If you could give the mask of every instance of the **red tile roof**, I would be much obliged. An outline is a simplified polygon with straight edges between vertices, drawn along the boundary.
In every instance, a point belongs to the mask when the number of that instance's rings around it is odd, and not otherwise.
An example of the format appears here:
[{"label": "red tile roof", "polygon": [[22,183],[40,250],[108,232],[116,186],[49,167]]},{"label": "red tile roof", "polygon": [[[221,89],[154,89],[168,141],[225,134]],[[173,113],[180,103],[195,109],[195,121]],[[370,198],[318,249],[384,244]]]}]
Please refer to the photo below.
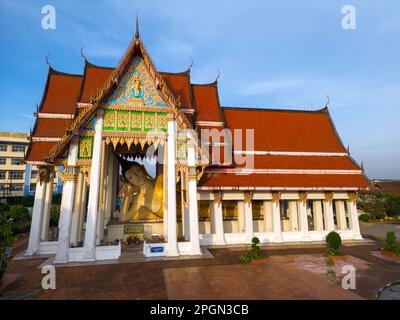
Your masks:
[{"label": "red tile roof", "polygon": [[45,113],[50,113],[73,114],[75,113],[76,104],[82,81],[82,76],[63,73],[50,69],[49,71],[46,85],[41,104],[40,103],[39,111]]},{"label": "red tile roof", "polygon": [[80,93],[79,102],[84,103],[89,103],[91,98],[95,95],[98,89],[99,89],[104,85],[114,69],[114,68],[105,67],[97,66],[86,61],[85,62],[84,77]]},{"label": "red tile roof", "polygon": [[[254,168],[259,169],[305,169],[328,170],[360,170],[360,167],[354,163],[351,159],[346,156],[291,156],[261,155],[252,156],[250,155],[235,155],[233,159],[241,160],[242,157],[253,157]],[[243,163],[236,167],[244,167],[247,165],[241,161]],[[248,167],[251,162],[249,161]]]},{"label": "red tile roof", "polygon": [[56,143],[54,142],[43,142],[33,141],[31,143],[27,154],[26,161],[31,162],[36,162],[41,161],[39,162],[44,162],[44,158],[45,156]]},{"label": "red tile roof", "polygon": [[190,75],[189,71],[186,72],[178,73],[174,73],[160,72],[161,76],[169,88],[177,98],[180,97],[181,101],[181,109],[193,109],[191,88],[190,81]]},{"label": "red tile roof", "polygon": [[236,129],[254,129],[254,149],[258,151],[280,151],[303,152],[347,152],[336,133],[335,129],[332,124],[329,114],[326,109],[315,111],[302,111],[280,110],[232,108],[227,108],[222,108],[226,123],[231,130]]},{"label": "red tile roof", "polygon": [[224,188],[280,188],[325,188],[329,189],[340,188],[368,188],[368,182],[362,174],[253,174],[243,175],[219,173],[220,174],[204,175],[204,179],[201,180],[200,185],[202,187],[213,189]]},{"label": "red tile roof", "polygon": [[58,137],[62,137],[65,133],[65,131],[70,123],[73,121],[69,119],[60,119],[42,118],[38,118],[36,121],[34,130],[32,134],[33,137],[52,137],[50,138]]},{"label": "red tile roof", "polygon": [[202,85],[192,84],[192,89],[194,101],[196,109],[196,121],[202,121],[223,122],[223,115],[221,111],[218,93],[218,89],[216,84]]}]

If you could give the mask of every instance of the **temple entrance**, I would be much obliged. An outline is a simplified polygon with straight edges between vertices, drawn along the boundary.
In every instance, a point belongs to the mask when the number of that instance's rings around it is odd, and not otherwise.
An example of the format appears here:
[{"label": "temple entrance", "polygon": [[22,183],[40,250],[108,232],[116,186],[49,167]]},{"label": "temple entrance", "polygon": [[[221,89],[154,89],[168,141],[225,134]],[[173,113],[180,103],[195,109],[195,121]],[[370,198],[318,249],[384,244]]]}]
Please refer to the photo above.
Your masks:
[{"label": "temple entrance", "polygon": [[104,212],[105,232],[105,242],[110,243],[121,242],[123,251],[127,252],[129,256],[143,256],[143,243],[165,243],[164,220],[165,199],[164,180],[164,141],[157,141],[157,143],[133,143],[129,146],[125,143],[114,145],[110,143],[105,146],[108,163],[104,167],[114,169],[104,173],[106,177],[105,192],[111,196],[111,205],[107,208],[107,199]]}]

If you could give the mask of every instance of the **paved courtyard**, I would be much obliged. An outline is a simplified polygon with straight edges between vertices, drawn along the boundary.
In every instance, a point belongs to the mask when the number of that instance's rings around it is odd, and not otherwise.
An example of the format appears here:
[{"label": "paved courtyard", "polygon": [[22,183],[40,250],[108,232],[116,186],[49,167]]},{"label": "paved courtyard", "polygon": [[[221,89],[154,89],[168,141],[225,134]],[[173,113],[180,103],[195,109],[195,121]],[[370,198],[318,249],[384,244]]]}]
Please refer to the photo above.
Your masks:
[{"label": "paved courtyard", "polygon": [[391,231],[395,233],[396,236],[398,241],[400,241],[400,223],[387,223],[375,222],[369,223],[361,222],[360,220],[360,228],[361,232],[363,235],[367,235],[374,238],[374,239],[378,239],[384,241],[386,237],[386,233]]},{"label": "paved courtyard", "polygon": [[[378,291],[386,284],[400,279],[400,265],[371,255],[371,251],[378,250],[382,244],[378,242],[371,244],[343,246],[343,251],[347,256],[348,262],[357,268],[356,290],[343,290],[340,285],[340,266],[342,262],[337,262],[337,278],[334,282],[328,279],[325,259],[322,254],[326,251],[323,245],[315,245],[284,247],[285,246],[266,247],[270,257],[265,265],[242,265],[238,263],[237,256],[243,253],[243,248],[232,248],[210,249],[213,257],[204,259],[179,260],[108,264],[72,267],[57,267],[57,289],[46,291],[41,288],[42,273],[39,267],[46,259],[13,260],[4,276],[0,291],[0,298],[5,299],[375,299]],[[15,251],[21,251],[26,245],[26,239],[21,239],[17,244]]]}]

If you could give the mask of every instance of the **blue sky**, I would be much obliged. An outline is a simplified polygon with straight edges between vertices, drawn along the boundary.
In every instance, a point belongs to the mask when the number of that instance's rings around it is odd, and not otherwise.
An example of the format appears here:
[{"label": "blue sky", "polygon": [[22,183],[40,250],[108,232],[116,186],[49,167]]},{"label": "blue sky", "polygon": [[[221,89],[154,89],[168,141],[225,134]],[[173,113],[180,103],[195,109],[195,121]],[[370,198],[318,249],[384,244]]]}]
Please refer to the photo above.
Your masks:
[{"label": "blue sky", "polygon": [[[350,145],[351,155],[359,162],[363,161],[367,175],[371,178],[400,178],[400,40],[400,1],[349,0],[345,1],[321,0],[298,1],[294,0],[272,1],[122,1],[117,0],[91,1],[50,1],[0,0],[0,131],[28,131],[34,122],[33,113],[42,96],[47,73],[45,55],[50,52],[49,60],[55,69],[80,74],[84,65],[79,51],[82,46],[89,60],[95,64],[115,66],[134,34],[135,14],[139,14],[141,37],[159,70],[176,72],[185,70],[193,58],[192,82],[205,83],[213,81],[220,69],[219,90],[222,105],[276,108],[317,109],[324,106],[329,94],[331,115],[345,145]],[[351,4],[356,8],[356,30],[345,30],[341,27],[342,5]],[[56,7],[56,30],[43,30],[41,8],[49,4]]]}]

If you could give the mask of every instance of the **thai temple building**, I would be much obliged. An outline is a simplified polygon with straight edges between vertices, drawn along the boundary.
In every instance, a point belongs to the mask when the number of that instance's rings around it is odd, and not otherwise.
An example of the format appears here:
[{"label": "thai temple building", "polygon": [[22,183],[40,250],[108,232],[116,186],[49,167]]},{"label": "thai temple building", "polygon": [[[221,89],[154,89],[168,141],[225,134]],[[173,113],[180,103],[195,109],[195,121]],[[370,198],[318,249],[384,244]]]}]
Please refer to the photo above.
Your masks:
[{"label": "thai temple building", "polygon": [[[50,65],[42,100],[36,113],[36,120],[26,158],[27,163],[39,168],[27,255],[55,254],[55,263],[119,259],[127,240],[143,243],[143,256],[201,255],[204,247],[246,244],[256,235],[262,244],[289,242],[321,242],[331,230],[336,230],[344,240],[361,240],[356,204],[358,191],[370,187],[362,168],[351,157],[336,131],[327,107],[314,111],[225,107],[220,104],[217,81],[206,84],[191,84],[190,69],[180,73],[158,72],[143,44],[136,24],[136,34],[116,67],[103,67],[92,64],[84,57],[83,75],[70,74],[54,70]],[[53,177],[56,173],[62,176],[63,186],[57,239],[51,242],[48,236]]]}]

